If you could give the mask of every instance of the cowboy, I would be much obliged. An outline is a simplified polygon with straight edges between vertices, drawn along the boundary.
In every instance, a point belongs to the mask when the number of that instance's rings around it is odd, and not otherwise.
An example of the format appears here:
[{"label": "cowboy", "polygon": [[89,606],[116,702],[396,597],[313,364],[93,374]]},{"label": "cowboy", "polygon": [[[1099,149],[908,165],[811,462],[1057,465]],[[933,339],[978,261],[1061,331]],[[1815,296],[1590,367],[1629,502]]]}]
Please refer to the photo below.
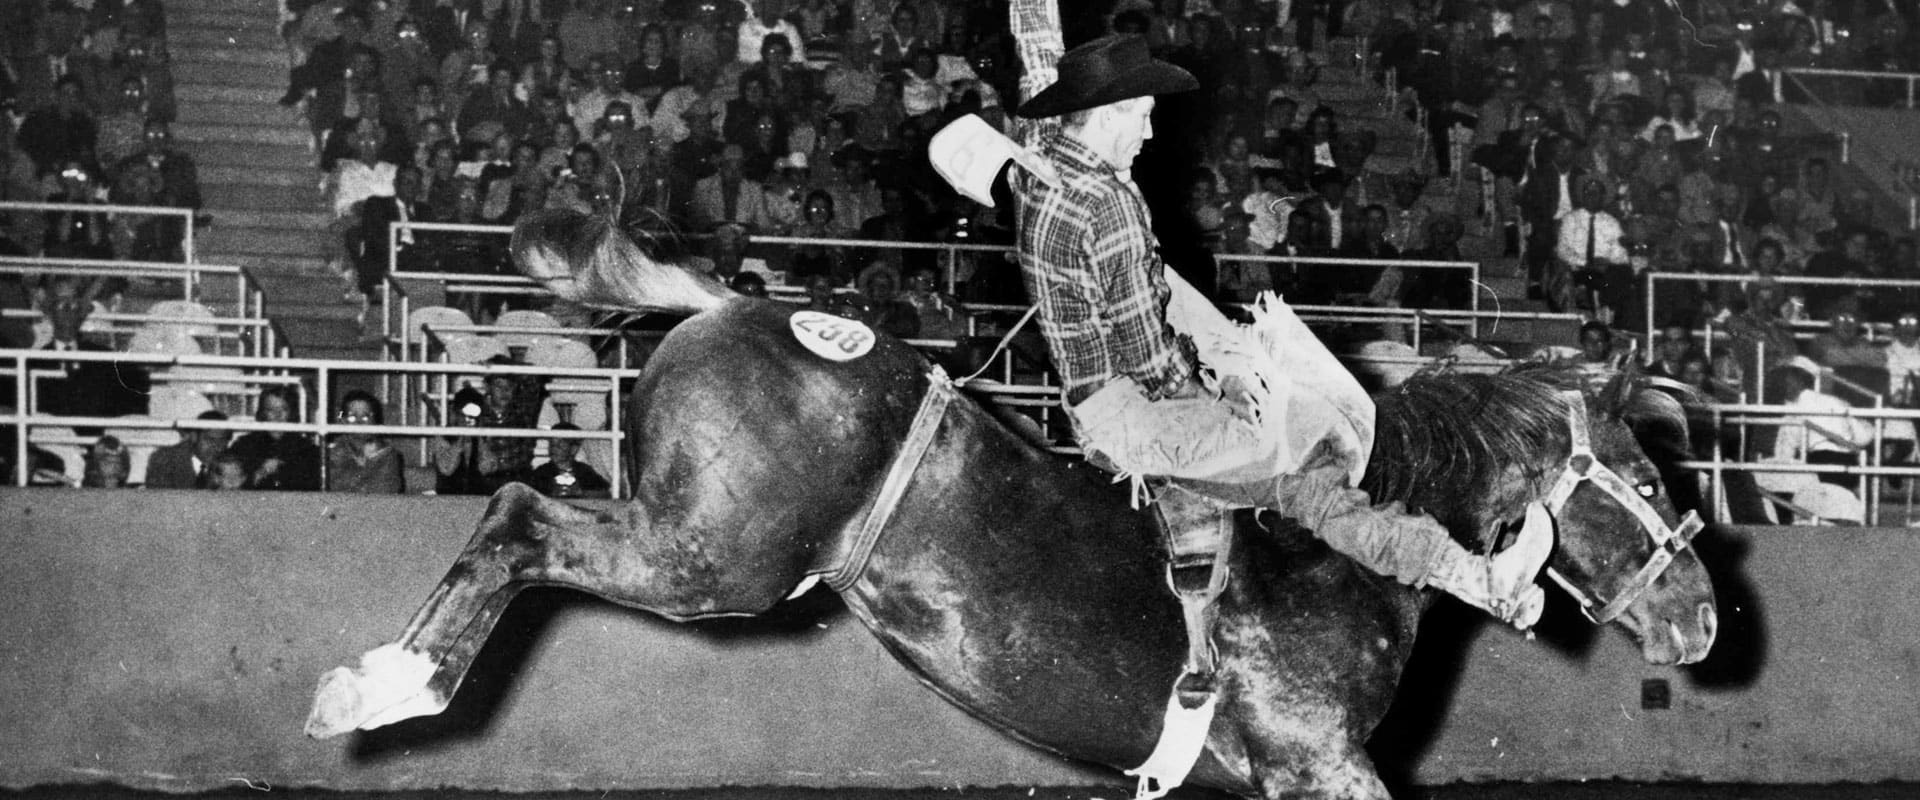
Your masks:
[{"label": "cowboy", "polygon": [[[962,160],[988,163],[987,181],[1009,157],[1025,168],[1012,178],[1019,209],[1019,256],[1028,293],[1038,306],[1038,322],[1064,385],[1066,407],[1089,460],[1156,486],[1155,508],[1172,532],[1176,523],[1226,513],[1225,504],[1265,506],[1294,519],[1366,567],[1412,585],[1438,587],[1521,628],[1538,618],[1543,595],[1531,581],[1543,552],[1516,547],[1490,561],[1467,552],[1431,517],[1406,514],[1396,503],[1376,508],[1350,481],[1359,479],[1371,446],[1373,406],[1356,382],[1276,297],[1262,297],[1252,327],[1233,324],[1162,262],[1153,247],[1147,206],[1130,175],[1133,160],[1152,133],[1154,95],[1193,90],[1198,84],[1187,71],[1151,58],[1144,38],[1112,34],[1069,51],[1058,61],[1059,80],[1016,110],[1028,119],[1059,119],[1059,130],[1037,142],[1036,150],[977,148]],[[1530,524],[1547,524],[1530,512]]]}]

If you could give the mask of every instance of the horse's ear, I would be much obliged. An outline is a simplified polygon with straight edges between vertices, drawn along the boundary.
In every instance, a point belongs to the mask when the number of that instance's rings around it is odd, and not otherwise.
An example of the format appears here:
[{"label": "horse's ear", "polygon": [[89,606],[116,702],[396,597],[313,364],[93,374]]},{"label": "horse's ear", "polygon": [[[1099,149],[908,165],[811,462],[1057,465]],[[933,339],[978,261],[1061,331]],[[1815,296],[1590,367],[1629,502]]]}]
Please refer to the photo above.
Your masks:
[{"label": "horse's ear", "polygon": [[1626,404],[1620,409],[1620,418],[1626,424],[1649,455],[1663,455],[1673,460],[1691,457],[1690,423],[1686,411],[1686,404],[1693,398],[1656,388],[1642,386],[1630,394]]}]

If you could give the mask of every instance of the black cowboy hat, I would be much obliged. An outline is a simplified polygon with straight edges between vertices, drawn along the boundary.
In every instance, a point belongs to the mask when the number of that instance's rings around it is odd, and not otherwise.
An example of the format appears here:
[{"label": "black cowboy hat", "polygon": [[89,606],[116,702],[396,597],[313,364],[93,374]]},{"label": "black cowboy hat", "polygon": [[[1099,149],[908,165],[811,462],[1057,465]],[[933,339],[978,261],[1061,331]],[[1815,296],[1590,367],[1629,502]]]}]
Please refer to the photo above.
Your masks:
[{"label": "black cowboy hat", "polygon": [[1198,81],[1185,69],[1151,58],[1145,37],[1133,34],[1111,34],[1081,45],[1064,54],[1057,64],[1058,80],[1019,107],[1016,112],[1019,116],[1031,119],[1053,117],[1137,97],[1192,91],[1198,87]]}]

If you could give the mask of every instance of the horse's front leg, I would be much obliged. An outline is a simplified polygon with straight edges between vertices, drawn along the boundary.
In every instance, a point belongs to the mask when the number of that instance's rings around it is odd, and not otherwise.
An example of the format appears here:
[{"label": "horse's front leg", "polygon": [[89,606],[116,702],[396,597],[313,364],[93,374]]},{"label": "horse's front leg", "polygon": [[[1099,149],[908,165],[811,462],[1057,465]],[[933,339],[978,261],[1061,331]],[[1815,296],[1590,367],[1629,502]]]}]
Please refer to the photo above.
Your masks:
[{"label": "horse's front leg", "polygon": [[545,498],[517,483],[497,493],[469,543],[397,640],[365,653],[357,666],[336,668],[322,676],[306,727],[308,735],[322,739],[357,728],[366,729],[443,711],[507,605],[521,589],[534,585],[566,585],[676,620],[727,614],[757,613],[779,601],[800,575],[790,568],[759,572],[723,571],[710,552],[726,544],[710,542],[696,530],[655,530],[643,506],[632,504],[599,514]]}]

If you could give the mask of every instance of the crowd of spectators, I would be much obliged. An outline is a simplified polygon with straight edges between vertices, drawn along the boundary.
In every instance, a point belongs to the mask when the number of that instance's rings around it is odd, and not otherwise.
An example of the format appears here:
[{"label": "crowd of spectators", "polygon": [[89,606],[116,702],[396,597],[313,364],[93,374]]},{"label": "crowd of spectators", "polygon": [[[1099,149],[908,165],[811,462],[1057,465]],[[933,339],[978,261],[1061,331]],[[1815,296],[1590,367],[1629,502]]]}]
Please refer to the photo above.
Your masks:
[{"label": "crowd of spectators", "polygon": [[[844,292],[884,271],[896,287],[933,256],[872,248],[762,246],[752,240],[772,236],[910,241],[1012,241],[1009,231],[940,182],[923,156],[927,137],[959,114],[975,113],[1004,126],[1002,100],[1016,79],[1002,8],[990,2],[878,4],[869,0],[757,0],[751,3],[562,1],[371,3],[337,0],[308,7],[288,32],[306,56],[290,75],[286,104],[303,104],[322,153],[340,247],[335,262],[364,295],[379,283],[387,264],[391,220],[509,224],[531,209],[562,208],[617,215],[628,229],[684,248],[730,281],[743,266],[797,287],[820,275]],[[504,240],[497,235],[420,232],[397,243],[408,266],[435,271],[486,272],[504,268]],[[971,283],[1017,293],[1018,275],[999,258],[996,280]]]},{"label": "crowd of spectators", "polygon": [[[1162,99],[1156,138],[1135,174],[1151,201],[1167,260],[1219,300],[1240,302],[1274,289],[1296,303],[1465,306],[1468,288],[1428,270],[1213,260],[1223,254],[1460,261],[1468,227],[1452,190],[1468,182],[1483,189],[1494,251],[1524,264],[1531,296],[1623,329],[1640,328],[1647,273],[1757,274],[1756,283],[1662,282],[1655,369],[1730,397],[1758,398],[1768,375],[1803,355],[1903,399],[1912,396],[1901,353],[1920,344],[1920,323],[1895,327],[1892,346],[1864,345],[1846,332],[1920,307],[1905,293],[1847,286],[1788,290],[1766,277],[1915,277],[1920,271],[1913,239],[1875,218],[1866,194],[1841,181],[1833,147],[1785,132],[1782,104],[1800,100],[1805,82],[1781,77],[1783,67],[1915,70],[1914,10],[1895,3],[1847,0],[1345,0],[1125,0],[1097,25],[1146,36],[1156,54],[1195,73],[1200,91]],[[999,3],[914,0],[664,0],[332,0],[303,6],[285,33],[301,55],[282,102],[304,107],[326,175],[340,267],[364,296],[379,284],[391,244],[416,268],[454,272],[504,270],[504,239],[494,234],[419,232],[388,242],[392,220],[504,224],[544,207],[608,214],[658,247],[691,240],[691,260],[749,294],[776,282],[805,288],[812,307],[865,318],[896,334],[932,338],[964,336],[967,302],[1020,302],[1018,271],[1002,256],[961,259],[951,293],[931,251],[842,246],[831,239],[1010,243],[1007,219],[950,191],[924,158],[930,134],[964,113],[1006,129],[1018,71]],[[452,439],[434,452],[439,481],[451,492],[533,477],[527,440]],[[1371,64],[1370,80],[1404,91],[1405,121],[1322,98],[1321,74]],[[347,438],[306,456],[384,474],[377,438]],[[1835,321],[1833,340],[1801,347],[1787,326],[1803,318]],[[1425,137],[1415,156],[1376,157],[1383,137]],[[1835,101],[1892,102],[1881,82]],[[1724,336],[1706,353],[1691,332],[1711,322]],[[66,163],[34,160],[34,172],[59,184]],[[822,240],[819,244],[766,247],[770,235]],[[257,457],[242,457],[248,484],[262,484]]]},{"label": "crowd of spectators", "polygon": [[[0,139],[0,200],[86,204],[151,205],[198,209],[202,203],[194,161],[174,146],[171,134],[175,103],[163,8],[159,0],[96,0],[88,3],[49,0],[0,4]],[[180,262],[185,220],[176,215],[107,214],[70,210],[43,212],[0,212],[0,254]]]}]

